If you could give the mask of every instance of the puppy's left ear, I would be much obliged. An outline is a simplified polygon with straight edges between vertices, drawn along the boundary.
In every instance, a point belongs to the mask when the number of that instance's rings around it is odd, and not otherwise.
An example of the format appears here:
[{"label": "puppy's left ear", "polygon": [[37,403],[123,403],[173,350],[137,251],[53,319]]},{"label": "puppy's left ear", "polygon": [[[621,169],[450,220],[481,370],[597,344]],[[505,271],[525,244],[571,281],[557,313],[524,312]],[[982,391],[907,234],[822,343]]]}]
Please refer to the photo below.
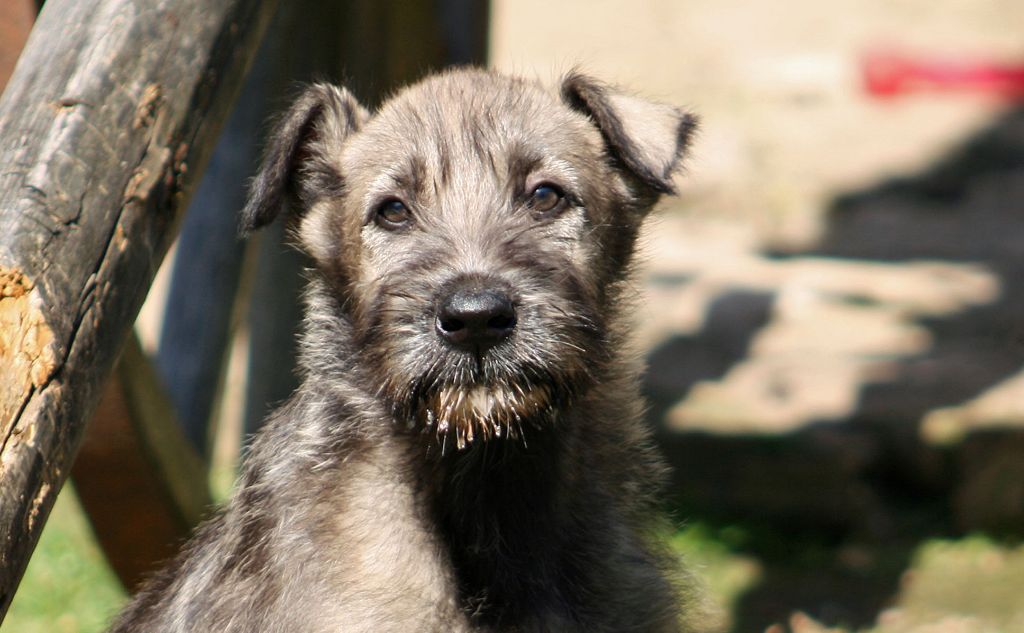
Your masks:
[{"label": "puppy's left ear", "polygon": [[589,116],[599,129],[611,153],[642,182],[658,193],[675,194],[672,176],[681,166],[681,160],[697,127],[697,117],[672,106],[646,100],[622,93],[582,74],[572,73],[564,78],[561,87],[561,97],[568,106]]},{"label": "puppy's left ear", "polygon": [[268,141],[262,162],[250,186],[249,197],[241,216],[240,232],[244,235],[273,221],[285,205],[300,215],[321,197],[340,195],[343,187],[342,177],[337,168],[336,159],[342,145],[348,136],[359,130],[370,115],[346,89],[324,83],[316,83],[306,87],[289,110],[278,120]]}]

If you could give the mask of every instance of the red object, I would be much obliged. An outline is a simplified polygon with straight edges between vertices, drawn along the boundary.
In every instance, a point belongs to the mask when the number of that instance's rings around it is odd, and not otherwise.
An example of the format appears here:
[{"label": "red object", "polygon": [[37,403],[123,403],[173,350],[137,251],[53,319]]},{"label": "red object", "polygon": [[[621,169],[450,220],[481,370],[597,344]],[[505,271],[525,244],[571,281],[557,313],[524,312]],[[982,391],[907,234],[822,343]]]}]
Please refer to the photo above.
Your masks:
[{"label": "red object", "polygon": [[880,97],[890,97],[907,93],[928,91],[981,93],[1016,99],[1024,99],[1024,64],[1013,65],[977,60],[925,57],[885,52],[877,52],[866,55],[862,62],[863,79],[868,93]]}]

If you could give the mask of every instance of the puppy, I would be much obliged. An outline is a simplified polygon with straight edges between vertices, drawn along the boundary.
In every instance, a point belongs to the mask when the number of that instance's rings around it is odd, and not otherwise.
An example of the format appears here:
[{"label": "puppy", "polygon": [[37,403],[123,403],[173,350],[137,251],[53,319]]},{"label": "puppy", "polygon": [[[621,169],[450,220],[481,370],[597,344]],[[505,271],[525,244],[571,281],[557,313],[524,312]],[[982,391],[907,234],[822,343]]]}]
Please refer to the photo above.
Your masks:
[{"label": "puppy", "polygon": [[269,420],[252,445],[233,498],[219,514],[200,527],[177,561],[141,591],[112,627],[117,632],[561,632],[680,631],[687,611],[676,563],[651,538],[657,515],[654,499],[663,473],[642,420],[638,362],[628,346],[630,271],[638,229],[660,195],[670,193],[696,119],[676,108],[635,98],[578,73],[569,74],[555,93],[533,82],[466,68],[434,76],[401,91],[371,115],[344,89],[320,83],[307,88],[275,127],[241,221],[245,233],[271,222],[285,206],[295,243],[312,259],[301,353],[302,386]]}]

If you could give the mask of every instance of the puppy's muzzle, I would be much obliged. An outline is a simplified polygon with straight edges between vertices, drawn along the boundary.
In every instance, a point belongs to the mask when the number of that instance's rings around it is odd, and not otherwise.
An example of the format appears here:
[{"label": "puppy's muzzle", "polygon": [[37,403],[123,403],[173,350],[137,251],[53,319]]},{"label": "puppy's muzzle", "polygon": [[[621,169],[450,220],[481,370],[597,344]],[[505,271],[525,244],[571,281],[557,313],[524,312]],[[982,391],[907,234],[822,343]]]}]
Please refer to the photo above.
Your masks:
[{"label": "puppy's muzzle", "polygon": [[440,301],[436,312],[435,329],[441,338],[454,347],[465,351],[481,353],[500,343],[511,335],[515,329],[517,322],[515,306],[507,293],[492,287],[483,287],[478,284],[460,284],[455,287]]}]

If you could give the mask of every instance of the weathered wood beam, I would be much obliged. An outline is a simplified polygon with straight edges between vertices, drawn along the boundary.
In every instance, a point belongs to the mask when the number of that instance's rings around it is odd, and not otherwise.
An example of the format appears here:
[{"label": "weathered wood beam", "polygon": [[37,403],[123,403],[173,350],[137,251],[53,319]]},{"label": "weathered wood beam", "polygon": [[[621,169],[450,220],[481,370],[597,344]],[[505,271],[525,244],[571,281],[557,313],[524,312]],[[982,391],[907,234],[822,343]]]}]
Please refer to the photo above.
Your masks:
[{"label": "weathered wood beam", "polygon": [[0,615],[5,614],[53,502],[68,473],[84,430],[155,272],[172,239],[179,215],[202,168],[274,7],[274,0],[47,0],[0,103]]}]

